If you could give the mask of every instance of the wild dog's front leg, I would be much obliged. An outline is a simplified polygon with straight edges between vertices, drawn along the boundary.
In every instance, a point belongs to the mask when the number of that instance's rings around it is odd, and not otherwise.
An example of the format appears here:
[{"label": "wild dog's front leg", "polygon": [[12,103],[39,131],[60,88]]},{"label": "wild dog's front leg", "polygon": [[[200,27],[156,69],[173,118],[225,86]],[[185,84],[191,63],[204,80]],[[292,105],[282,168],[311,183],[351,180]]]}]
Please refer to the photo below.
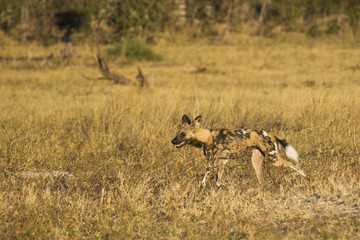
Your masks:
[{"label": "wild dog's front leg", "polygon": [[220,187],[222,185],[221,181],[224,171],[225,166],[228,161],[227,159],[219,159],[218,162],[219,167],[217,176],[217,180],[216,183],[217,187]]},{"label": "wild dog's front leg", "polygon": [[212,174],[214,170],[214,160],[210,159],[208,159],[208,165],[204,176],[202,182],[201,182],[203,187],[207,186],[206,185],[206,183],[208,176]]},{"label": "wild dog's front leg", "polygon": [[230,155],[230,151],[231,150],[225,149],[221,151],[217,154],[218,162],[218,168],[219,166],[217,177],[216,185],[219,187],[222,185],[221,182],[221,181],[224,171],[225,166],[228,161],[228,159]]}]

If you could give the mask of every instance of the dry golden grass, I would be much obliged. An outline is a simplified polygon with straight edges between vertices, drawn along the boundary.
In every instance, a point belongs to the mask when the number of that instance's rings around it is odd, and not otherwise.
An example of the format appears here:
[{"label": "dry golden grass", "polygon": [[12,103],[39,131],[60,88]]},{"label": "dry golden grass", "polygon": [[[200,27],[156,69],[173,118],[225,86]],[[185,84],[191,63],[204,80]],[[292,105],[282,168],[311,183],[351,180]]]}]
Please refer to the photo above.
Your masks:
[{"label": "dry golden grass", "polygon": [[[77,46],[77,57],[67,62],[50,62],[45,64],[30,62],[0,62],[0,239],[159,239],[358,239],[360,235],[360,178],[359,121],[360,105],[360,49],[344,43],[306,39],[301,37],[296,40],[269,39],[241,36],[235,36],[227,45],[211,44],[204,40],[193,42],[161,43],[154,49],[164,56],[164,61],[155,63],[139,63],[129,64],[116,60],[110,63],[111,69],[129,77],[136,75],[136,64],[150,77],[151,88],[145,89],[114,85],[110,82],[85,80],[82,75],[96,77],[101,76],[92,61],[90,48]],[[311,182],[304,180],[291,170],[267,166],[266,183],[263,189],[258,189],[255,174],[247,156],[240,162],[230,162],[224,175],[225,187],[216,188],[213,179],[207,189],[200,189],[199,185],[206,163],[201,151],[187,147],[175,149],[170,142],[179,127],[181,116],[186,113],[192,117],[202,113],[205,127],[254,128],[278,132],[292,143],[300,154],[303,169],[313,178]],[[36,56],[58,51],[58,47],[20,46],[13,44],[0,47],[0,56]],[[20,172],[68,170],[69,166],[74,179],[26,178]]]}]

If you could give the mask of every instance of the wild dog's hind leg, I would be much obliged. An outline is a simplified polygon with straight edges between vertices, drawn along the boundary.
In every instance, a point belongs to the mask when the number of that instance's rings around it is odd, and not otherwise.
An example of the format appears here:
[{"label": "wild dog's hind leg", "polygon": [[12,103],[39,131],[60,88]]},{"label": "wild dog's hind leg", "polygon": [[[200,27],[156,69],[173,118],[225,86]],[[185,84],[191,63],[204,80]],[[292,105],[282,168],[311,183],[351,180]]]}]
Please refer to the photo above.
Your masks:
[{"label": "wild dog's hind leg", "polygon": [[220,187],[222,185],[221,181],[224,171],[225,166],[228,161],[227,159],[219,159],[218,162],[219,167],[217,176],[217,180],[216,183],[217,187]]},{"label": "wild dog's hind leg", "polygon": [[302,177],[307,178],[309,177],[300,169],[300,168],[299,164],[295,164],[282,158],[281,156],[278,156],[278,163],[272,164],[275,166],[280,166],[282,164],[294,170],[299,173]]},{"label": "wild dog's hind leg", "polygon": [[[278,144],[276,141],[275,143],[271,141],[271,138],[266,139],[266,138],[263,139],[259,140],[257,146],[266,156],[265,157],[271,161],[274,166],[279,166],[284,165],[289,167],[298,172],[301,176],[306,177],[307,177],[305,173],[299,168],[298,164],[296,164],[287,160],[283,159],[279,153]],[[289,158],[289,154],[287,149],[290,147],[285,147],[284,154],[285,154],[287,158]],[[296,150],[291,146],[290,151],[295,151],[296,153]]]},{"label": "wild dog's hind leg", "polygon": [[[274,144],[275,150],[270,151],[268,155],[266,156],[272,160],[274,166],[281,166],[282,164],[296,171],[303,177],[307,177],[307,175],[300,169],[299,165],[292,162],[284,159],[279,153],[278,155],[278,148],[276,144]],[[286,150],[284,154],[287,156],[288,154]],[[296,152],[296,151],[294,148],[293,150]]]},{"label": "wild dog's hind leg", "polygon": [[264,155],[257,149],[254,149],[252,155],[251,159],[252,165],[254,169],[258,180],[260,185],[264,184],[263,183],[263,180],[262,165],[264,159]]}]

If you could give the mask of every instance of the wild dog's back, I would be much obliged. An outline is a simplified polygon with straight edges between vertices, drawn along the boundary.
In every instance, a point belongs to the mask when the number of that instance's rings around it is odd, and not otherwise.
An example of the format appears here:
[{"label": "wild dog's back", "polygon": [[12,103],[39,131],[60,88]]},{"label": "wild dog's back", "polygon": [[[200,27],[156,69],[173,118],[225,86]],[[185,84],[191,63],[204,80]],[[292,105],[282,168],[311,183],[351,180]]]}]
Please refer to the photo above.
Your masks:
[{"label": "wild dog's back", "polygon": [[251,133],[254,130],[240,129],[211,129],[210,131],[212,135],[213,139],[213,143],[212,147],[211,152],[218,157],[227,158],[238,158],[243,155],[246,155],[251,152],[252,149],[257,148],[257,142],[251,138]]}]

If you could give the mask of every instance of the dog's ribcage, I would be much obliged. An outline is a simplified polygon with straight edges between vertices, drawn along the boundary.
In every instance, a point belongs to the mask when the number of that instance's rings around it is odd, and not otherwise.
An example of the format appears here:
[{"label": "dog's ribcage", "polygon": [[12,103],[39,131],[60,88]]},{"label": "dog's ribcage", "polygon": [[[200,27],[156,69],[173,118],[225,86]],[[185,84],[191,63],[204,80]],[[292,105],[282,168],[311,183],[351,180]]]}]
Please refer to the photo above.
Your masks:
[{"label": "dog's ribcage", "polygon": [[241,129],[235,130],[223,129],[218,130],[210,130],[213,137],[213,143],[211,148],[205,149],[205,155],[215,158],[232,159],[236,159],[241,158],[246,155],[250,154],[253,149],[258,149],[266,156],[276,152],[276,148],[274,144],[271,140],[266,131],[261,131]]}]

